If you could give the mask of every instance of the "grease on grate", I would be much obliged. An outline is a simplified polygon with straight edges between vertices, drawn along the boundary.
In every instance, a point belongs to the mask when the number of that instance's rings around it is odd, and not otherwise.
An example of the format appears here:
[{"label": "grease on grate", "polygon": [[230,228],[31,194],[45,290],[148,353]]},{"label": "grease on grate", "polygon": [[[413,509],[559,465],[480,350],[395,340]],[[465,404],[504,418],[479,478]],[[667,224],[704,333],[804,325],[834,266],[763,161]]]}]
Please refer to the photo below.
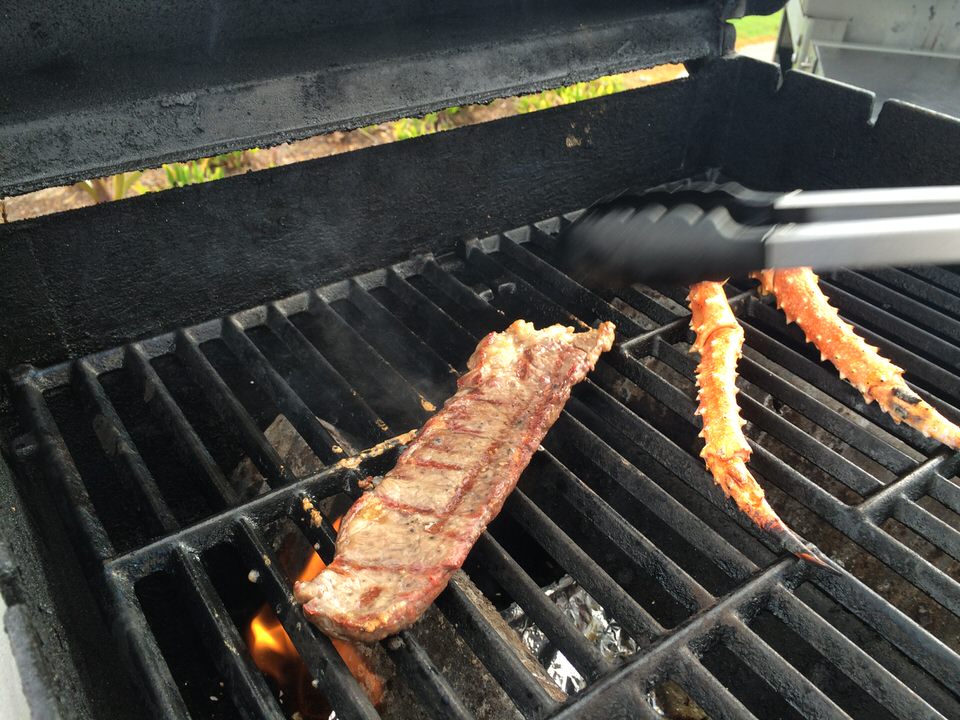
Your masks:
[{"label": "grease on grate", "polygon": [[667,680],[650,692],[647,697],[652,707],[657,713],[670,720],[708,720],[708,716],[704,711],[687,693],[680,685],[673,681]]}]

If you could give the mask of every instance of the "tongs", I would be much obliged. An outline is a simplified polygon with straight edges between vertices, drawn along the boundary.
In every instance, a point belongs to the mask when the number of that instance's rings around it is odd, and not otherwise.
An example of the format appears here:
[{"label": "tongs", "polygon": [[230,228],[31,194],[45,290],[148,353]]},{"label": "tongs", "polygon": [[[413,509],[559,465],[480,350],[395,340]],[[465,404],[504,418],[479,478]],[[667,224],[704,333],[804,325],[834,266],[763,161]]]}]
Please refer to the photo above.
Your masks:
[{"label": "tongs", "polygon": [[691,283],[706,280],[720,280],[767,268],[808,266],[824,269],[960,263],[960,186],[948,186],[769,193],[751,191],[735,183],[685,182],[662,186],[642,194],[626,193],[594,204],[561,234],[559,245],[560,260],[572,277],[589,285],[608,287],[623,286],[638,282]]}]

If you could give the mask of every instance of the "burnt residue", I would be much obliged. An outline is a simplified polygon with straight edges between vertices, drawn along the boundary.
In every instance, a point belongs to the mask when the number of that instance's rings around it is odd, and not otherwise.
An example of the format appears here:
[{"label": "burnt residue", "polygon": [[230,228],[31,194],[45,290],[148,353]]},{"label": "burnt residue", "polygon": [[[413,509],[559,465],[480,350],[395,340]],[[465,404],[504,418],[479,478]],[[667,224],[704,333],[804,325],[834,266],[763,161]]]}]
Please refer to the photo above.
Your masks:
[{"label": "burnt residue", "polygon": [[[919,406],[923,402],[920,397],[896,385],[891,392],[890,411],[894,417],[912,426],[921,427],[930,421]],[[922,412],[915,412],[920,409]]]},{"label": "burnt residue", "polygon": [[894,415],[900,419],[906,421],[911,417],[911,413],[904,407],[898,404],[893,404],[891,408]]},{"label": "burnt residue", "polygon": [[[410,632],[436,660],[436,662],[457,692],[479,720],[518,720],[521,716],[502,689],[445,616],[435,608],[430,608]],[[405,698],[414,693],[399,678],[390,689],[394,696],[385,698],[392,704],[383,713],[385,720],[389,720],[422,717],[422,711],[416,703],[404,702]],[[463,576],[459,575],[459,582],[470,581]]]},{"label": "burnt residue", "polygon": [[912,405],[917,405],[923,400],[918,396],[907,391],[899,387],[894,387],[893,394],[896,398]]}]

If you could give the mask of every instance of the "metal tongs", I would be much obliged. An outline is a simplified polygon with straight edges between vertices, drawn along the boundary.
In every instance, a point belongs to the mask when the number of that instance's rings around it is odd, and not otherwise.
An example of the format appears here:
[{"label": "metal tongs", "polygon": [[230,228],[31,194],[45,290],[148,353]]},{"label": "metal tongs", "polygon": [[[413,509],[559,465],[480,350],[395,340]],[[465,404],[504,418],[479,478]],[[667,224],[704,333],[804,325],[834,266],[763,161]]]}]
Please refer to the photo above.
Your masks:
[{"label": "metal tongs", "polygon": [[560,261],[575,279],[595,286],[614,287],[640,282],[692,283],[704,280],[720,280],[766,268],[808,266],[820,269],[859,267],[960,263],[960,186],[948,186],[769,193],[751,191],[735,183],[718,184],[710,181],[687,181],[659,187],[641,194],[626,193],[593,205],[560,235]]}]

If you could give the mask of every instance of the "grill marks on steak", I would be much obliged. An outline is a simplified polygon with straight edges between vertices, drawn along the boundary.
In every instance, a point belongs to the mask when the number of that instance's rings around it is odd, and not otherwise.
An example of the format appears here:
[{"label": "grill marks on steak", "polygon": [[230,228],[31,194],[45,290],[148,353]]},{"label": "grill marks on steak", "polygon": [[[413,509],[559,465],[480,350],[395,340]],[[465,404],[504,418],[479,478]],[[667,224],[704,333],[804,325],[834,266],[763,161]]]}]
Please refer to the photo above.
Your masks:
[{"label": "grill marks on steak", "polygon": [[447,584],[489,522],[498,513],[526,465],[569,398],[571,388],[593,368],[600,354],[612,347],[615,325],[603,322],[598,329],[577,333],[558,324],[538,331],[529,322],[519,320],[502,333],[492,333],[482,340],[467,363],[468,371],[459,380],[457,393],[431,418],[376,489],[358,499],[342,520],[335,560],[311,582],[296,583],[294,591],[307,616],[328,635],[369,642],[391,635],[415,622]]}]

